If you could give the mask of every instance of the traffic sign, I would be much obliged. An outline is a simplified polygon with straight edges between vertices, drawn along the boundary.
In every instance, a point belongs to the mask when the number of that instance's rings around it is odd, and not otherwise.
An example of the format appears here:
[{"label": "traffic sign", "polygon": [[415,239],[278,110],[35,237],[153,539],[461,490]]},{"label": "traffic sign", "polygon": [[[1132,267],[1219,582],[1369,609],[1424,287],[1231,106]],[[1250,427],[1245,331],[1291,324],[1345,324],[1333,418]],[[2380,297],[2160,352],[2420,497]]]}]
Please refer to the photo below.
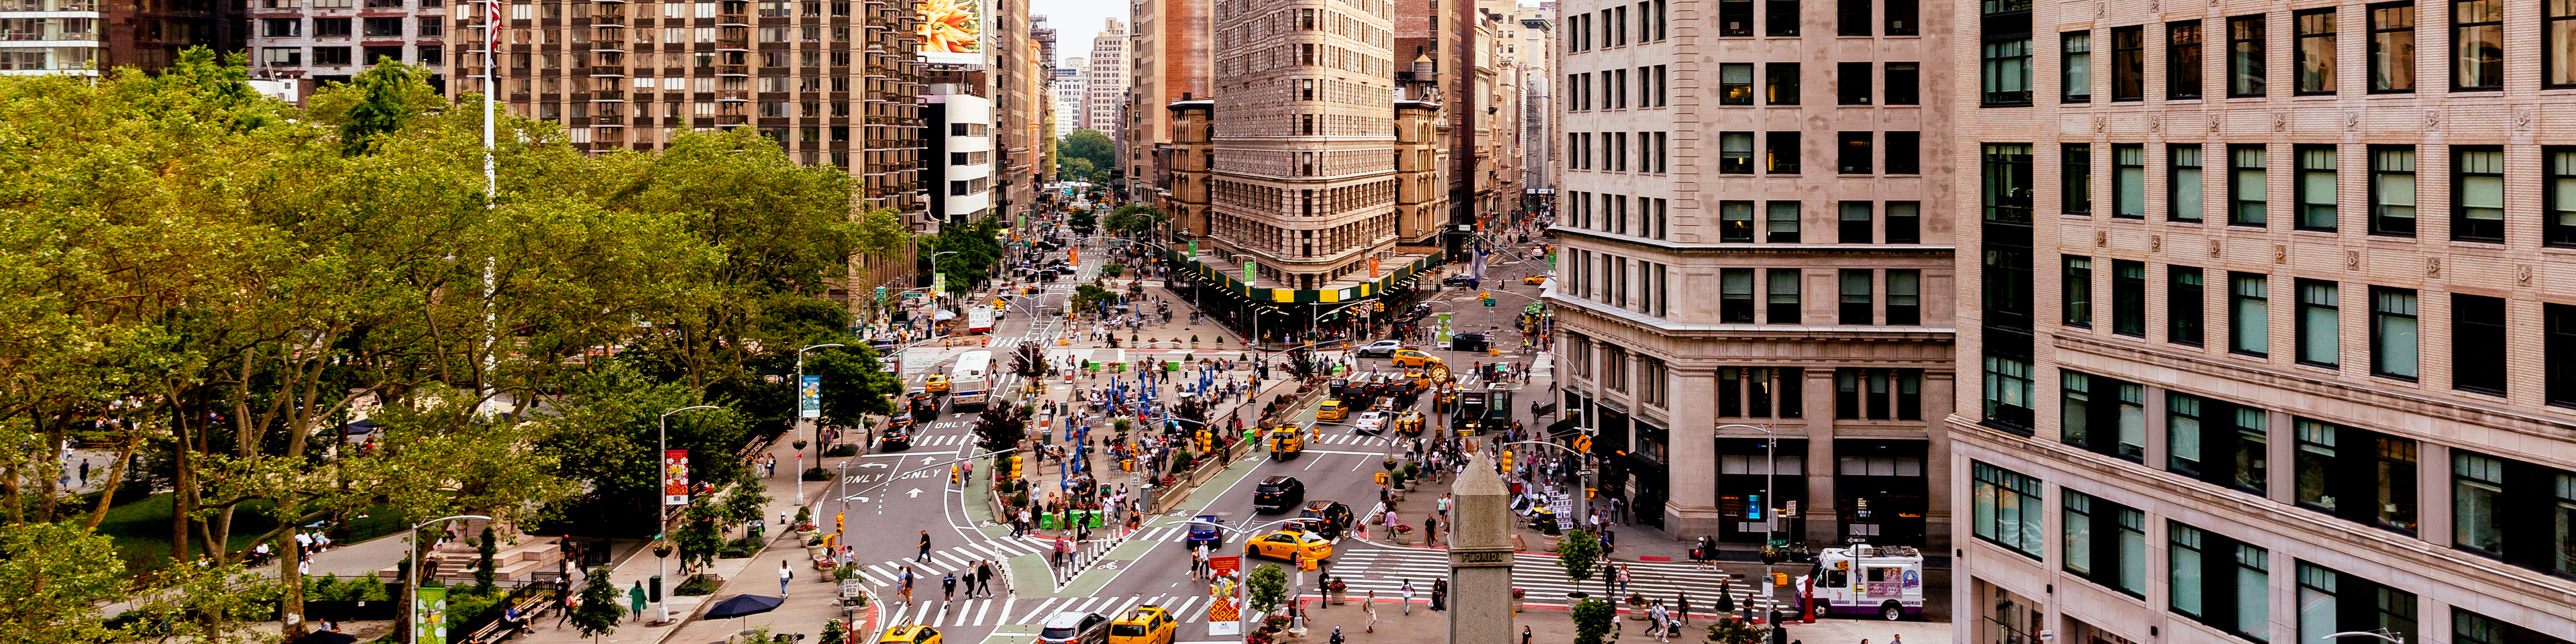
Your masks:
[{"label": "traffic sign", "polygon": [[1588,436],[1576,436],[1573,442],[1573,448],[1579,452],[1589,452],[1592,444],[1592,439]]}]

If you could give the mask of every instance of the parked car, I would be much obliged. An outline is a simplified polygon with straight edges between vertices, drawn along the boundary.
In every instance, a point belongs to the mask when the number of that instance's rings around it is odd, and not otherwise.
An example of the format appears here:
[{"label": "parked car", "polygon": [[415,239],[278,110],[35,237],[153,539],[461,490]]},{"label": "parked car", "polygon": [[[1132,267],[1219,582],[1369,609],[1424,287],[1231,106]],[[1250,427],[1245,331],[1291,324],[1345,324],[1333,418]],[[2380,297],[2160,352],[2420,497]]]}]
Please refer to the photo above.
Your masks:
[{"label": "parked car", "polygon": [[1107,644],[1109,618],[1096,613],[1067,611],[1057,613],[1042,623],[1041,631],[1035,641],[1039,644]]},{"label": "parked car", "polygon": [[1288,511],[1304,501],[1305,489],[1301,481],[1291,476],[1273,475],[1262,480],[1256,487],[1254,495],[1254,509],[1260,513],[1275,513]]}]

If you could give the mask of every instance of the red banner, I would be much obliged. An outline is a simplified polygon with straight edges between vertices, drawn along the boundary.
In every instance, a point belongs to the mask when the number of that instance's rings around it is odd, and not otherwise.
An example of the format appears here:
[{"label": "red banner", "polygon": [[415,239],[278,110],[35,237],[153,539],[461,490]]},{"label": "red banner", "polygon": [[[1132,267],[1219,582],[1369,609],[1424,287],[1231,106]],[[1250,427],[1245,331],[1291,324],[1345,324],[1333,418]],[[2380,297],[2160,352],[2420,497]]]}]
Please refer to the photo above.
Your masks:
[{"label": "red banner", "polygon": [[663,503],[667,506],[683,506],[688,504],[690,499],[687,450],[667,450],[663,458]]},{"label": "red banner", "polygon": [[1241,569],[1239,556],[1209,557],[1209,565],[1212,571],[1222,573],[1230,573],[1237,572]]}]

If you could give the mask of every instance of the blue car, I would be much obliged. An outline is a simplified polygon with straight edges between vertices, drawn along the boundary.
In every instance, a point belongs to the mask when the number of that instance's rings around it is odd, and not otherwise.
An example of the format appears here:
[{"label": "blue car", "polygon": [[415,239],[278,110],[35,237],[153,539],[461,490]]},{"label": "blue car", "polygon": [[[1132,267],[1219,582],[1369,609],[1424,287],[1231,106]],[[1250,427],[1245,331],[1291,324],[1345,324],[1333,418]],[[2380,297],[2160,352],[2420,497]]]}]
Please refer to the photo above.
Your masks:
[{"label": "blue car", "polygon": [[1200,515],[1188,528],[1185,542],[1189,547],[1196,548],[1204,545],[1213,552],[1224,543],[1223,532],[1213,525],[1221,523],[1221,519],[1212,515]]}]

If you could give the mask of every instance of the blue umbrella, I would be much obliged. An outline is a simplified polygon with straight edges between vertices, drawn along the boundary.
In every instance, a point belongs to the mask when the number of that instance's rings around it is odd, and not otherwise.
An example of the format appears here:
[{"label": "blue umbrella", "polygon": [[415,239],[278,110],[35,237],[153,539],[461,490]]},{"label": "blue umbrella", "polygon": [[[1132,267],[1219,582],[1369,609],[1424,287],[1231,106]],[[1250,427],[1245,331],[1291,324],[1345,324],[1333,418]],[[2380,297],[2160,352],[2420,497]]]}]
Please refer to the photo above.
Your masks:
[{"label": "blue umbrella", "polygon": [[783,603],[784,598],[744,594],[721,600],[709,608],[703,617],[709,619],[735,618],[772,611]]}]

